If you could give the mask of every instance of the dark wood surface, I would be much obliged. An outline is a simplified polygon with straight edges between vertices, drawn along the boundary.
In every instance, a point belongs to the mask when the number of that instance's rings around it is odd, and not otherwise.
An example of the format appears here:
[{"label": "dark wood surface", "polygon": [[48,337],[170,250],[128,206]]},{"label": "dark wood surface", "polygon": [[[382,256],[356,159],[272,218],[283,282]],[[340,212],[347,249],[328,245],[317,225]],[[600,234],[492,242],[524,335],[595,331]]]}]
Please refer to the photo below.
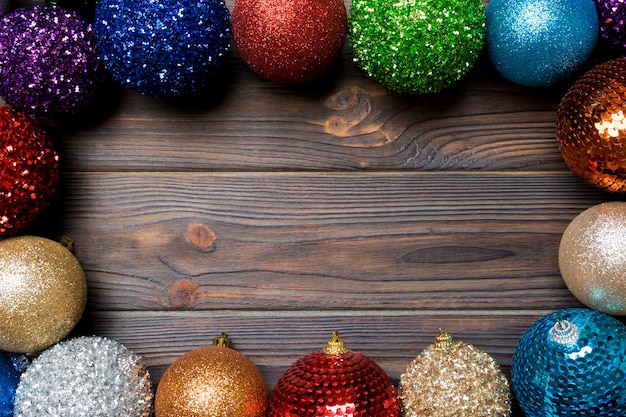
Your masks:
[{"label": "dark wood surface", "polygon": [[113,337],[144,357],[156,384],[170,363],[188,350],[207,344],[222,331],[230,335],[236,348],[260,366],[270,389],[288,366],[299,357],[323,347],[336,328],[349,348],[366,354],[384,368],[395,382],[408,363],[433,341],[439,327],[447,327],[456,339],[471,343],[493,355],[508,376],[513,352],[522,334],[538,317],[558,309],[581,306],[562,283],[557,264],[558,243],[566,226],[580,212],[593,205],[618,198],[587,186],[565,166],[555,139],[556,109],[567,85],[549,89],[528,89],[502,79],[482,55],[468,76],[441,94],[410,98],[388,92],[354,66],[349,45],[327,76],[303,86],[280,86],[255,76],[232,50],[220,83],[195,100],[181,103],[152,98],[112,85],[87,115],[49,124],[62,158],[63,177],[57,200],[38,225],[42,234],[71,236],[89,282],[89,304],[77,333]]}]

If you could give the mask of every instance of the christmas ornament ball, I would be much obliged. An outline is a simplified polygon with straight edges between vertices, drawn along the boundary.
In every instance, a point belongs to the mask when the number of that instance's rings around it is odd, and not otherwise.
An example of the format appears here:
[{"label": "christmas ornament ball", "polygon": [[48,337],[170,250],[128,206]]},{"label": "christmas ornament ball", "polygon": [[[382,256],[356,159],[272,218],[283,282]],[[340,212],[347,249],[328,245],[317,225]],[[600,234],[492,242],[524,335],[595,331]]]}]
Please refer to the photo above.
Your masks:
[{"label": "christmas ornament ball", "polygon": [[419,417],[423,416],[440,417],[505,417],[511,414],[511,401],[508,381],[493,358],[483,351],[469,344],[454,341],[446,329],[441,329],[436,341],[413,360],[401,375],[398,390],[404,417]]},{"label": "christmas ornament ball", "polygon": [[79,337],[65,340],[44,351],[29,364],[21,377],[16,390],[14,412],[16,417],[64,416],[68,417],[102,416],[147,417],[152,416],[152,385],[149,374],[141,357],[137,355],[115,340],[94,336],[92,337]]},{"label": "christmas ornament ball", "polygon": [[621,417],[626,415],[626,386],[623,382],[626,377],[626,326],[612,317],[591,309],[581,308],[556,311],[541,317],[524,333],[514,352],[511,371],[513,388],[520,406],[527,417],[556,417],[566,416],[589,417]]},{"label": "christmas ornament ball", "polygon": [[558,84],[576,73],[589,58],[595,46],[598,36],[598,18],[593,0],[491,0],[488,5],[485,12],[487,28],[486,42],[488,55],[494,67],[505,78],[520,85],[530,87],[546,87]]},{"label": "christmas ornament ball", "polygon": [[564,282],[575,297],[588,307],[607,314],[616,315],[626,315],[626,202],[614,201],[596,205],[587,209],[574,218],[564,232],[559,246],[558,261],[561,274]]},{"label": "christmas ornament ball", "polygon": [[105,65],[116,81],[129,88],[149,96],[171,98],[192,95],[207,87],[222,65],[226,54],[230,47],[230,14],[223,0],[165,0],[161,1],[143,0],[102,0],[97,2],[95,9],[94,28],[98,46]]},{"label": "christmas ornament ball", "polygon": [[237,0],[234,4],[232,15],[232,32],[234,44],[242,59],[253,71],[266,78],[277,83],[292,84],[307,82],[325,73],[337,59],[345,43],[347,35],[347,12],[343,0]]},{"label": "christmas ornament ball", "polygon": [[391,91],[415,95],[429,93],[436,93],[455,83],[471,69],[484,44],[485,29],[484,6],[482,0],[407,0],[399,2],[390,2],[386,0],[353,0],[350,7],[349,28],[350,41],[354,55],[354,61],[373,79]]},{"label": "christmas ornament ball", "polygon": [[261,373],[254,363],[244,355],[231,348],[229,339],[224,335],[215,339],[213,345],[198,348],[186,353],[171,364],[164,374],[157,388],[155,399],[155,417],[264,417],[267,411],[268,391]]},{"label": "christmas ornament ball", "polygon": [[93,35],[92,26],[76,13],[55,5],[37,4],[18,8],[0,18],[0,96],[14,108],[36,118],[47,118],[63,115],[75,114],[91,103],[104,78],[104,71]]},{"label": "christmas ornament ball", "polygon": [[69,250],[61,244],[45,238],[34,236],[17,236],[0,241],[0,318],[0,350],[14,352],[33,353],[44,349],[68,335],[81,318],[85,306],[87,290],[85,275],[79,262]]},{"label": "christmas ornament ball", "polygon": [[395,388],[384,371],[375,363],[363,354],[348,349],[335,331],[323,350],[311,353],[297,360],[281,375],[270,397],[269,417],[287,417],[291,416],[310,417],[324,416],[329,417],[351,416],[356,417],[399,417],[400,407]]},{"label": "christmas ornament ball", "polygon": [[594,0],[595,5],[599,16],[599,37],[615,48],[617,52],[623,55],[626,51],[626,5],[623,0]]},{"label": "christmas ornament ball", "polygon": [[59,169],[58,156],[46,132],[40,128],[28,117],[5,106],[0,106],[0,180],[0,238],[16,234],[31,225],[50,204],[59,181]]},{"label": "christmas ornament ball", "polygon": [[626,117],[624,113],[626,106],[626,58],[618,58],[596,65],[580,77],[568,90],[559,104],[557,112],[556,131],[559,148],[564,159],[569,168],[590,184],[606,192],[621,193],[626,192]]},{"label": "christmas ornament ball", "polygon": [[13,413],[15,392],[19,381],[20,376],[11,359],[0,352],[0,417],[12,417]]}]

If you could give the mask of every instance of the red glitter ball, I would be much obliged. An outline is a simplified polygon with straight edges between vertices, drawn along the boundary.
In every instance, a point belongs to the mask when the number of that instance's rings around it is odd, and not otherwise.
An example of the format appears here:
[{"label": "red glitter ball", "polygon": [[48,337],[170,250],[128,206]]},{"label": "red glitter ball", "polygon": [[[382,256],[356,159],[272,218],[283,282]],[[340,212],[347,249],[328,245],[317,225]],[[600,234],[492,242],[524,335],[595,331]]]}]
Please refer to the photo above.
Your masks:
[{"label": "red glitter ball", "polygon": [[0,161],[0,237],[13,235],[31,224],[37,217],[49,204],[53,196],[59,181],[59,170],[58,157],[45,131],[35,125],[32,120],[24,115],[4,106],[0,106],[0,153],[2,157]]},{"label": "red glitter ball", "polygon": [[394,386],[384,371],[370,359],[357,352],[348,350],[344,353],[330,354],[320,351],[304,356],[289,367],[280,378],[271,394],[269,417],[399,417],[399,403]]},{"label": "red glitter ball", "polygon": [[347,12],[343,0],[236,0],[231,17],[232,35],[235,46],[243,60],[253,71],[266,78],[277,83],[292,84],[309,81],[323,74],[336,61],[345,43],[347,35]]},{"label": "red glitter ball", "polygon": [[588,71],[571,86],[559,104],[556,127],[560,150],[568,166],[588,183],[604,191],[619,193],[626,192],[626,58],[619,58],[598,65]]}]

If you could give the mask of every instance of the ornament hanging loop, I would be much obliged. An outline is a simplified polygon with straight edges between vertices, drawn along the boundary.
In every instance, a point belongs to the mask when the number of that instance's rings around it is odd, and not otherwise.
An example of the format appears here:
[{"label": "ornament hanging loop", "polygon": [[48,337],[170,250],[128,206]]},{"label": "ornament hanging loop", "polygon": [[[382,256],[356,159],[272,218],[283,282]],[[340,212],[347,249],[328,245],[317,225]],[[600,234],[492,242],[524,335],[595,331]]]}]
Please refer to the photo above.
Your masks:
[{"label": "ornament hanging loop", "polygon": [[556,322],[550,331],[550,336],[553,341],[560,344],[572,344],[576,342],[579,336],[578,327],[574,324],[558,316]]},{"label": "ornament hanging loop", "polygon": [[27,369],[31,362],[31,358],[26,354],[18,354],[10,358],[11,362],[16,370],[21,373],[25,371]]},{"label": "ornament hanging loop", "polygon": [[455,346],[456,343],[454,341],[452,335],[448,332],[446,328],[439,328],[439,333],[435,339],[434,348],[437,350],[448,350]]},{"label": "ornament hanging loop", "polygon": [[349,351],[341,338],[339,338],[337,330],[333,331],[331,339],[327,343],[326,347],[321,351],[328,355],[339,355],[347,353]]},{"label": "ornament hanging loop", "polygon": [[67,236],[62,236],[62,237],[59,242],[59,243],[71,252],[73,253],[73,250],[74,240]]},{"label": "ornament hanging loop", "polygon": [[213,341],[213,346],[222,346],[230,348],[232,347],[232,342],[224,332],[222,332],[220,336],[214,338]]}]

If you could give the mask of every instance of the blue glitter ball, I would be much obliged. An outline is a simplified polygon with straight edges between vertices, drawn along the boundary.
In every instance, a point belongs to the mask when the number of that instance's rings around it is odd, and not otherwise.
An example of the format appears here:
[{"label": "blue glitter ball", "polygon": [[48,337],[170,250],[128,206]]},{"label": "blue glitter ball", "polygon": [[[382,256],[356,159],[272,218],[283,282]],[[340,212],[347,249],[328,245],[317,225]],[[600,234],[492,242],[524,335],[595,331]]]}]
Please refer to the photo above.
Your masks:
[{"label": "blue glitter ball", "polygon": [[513,387],[519,403],[527,417],[621,417],[626,415],[626,326],[610,316],[590,309],[576,308],[554,312],[544,316],[532,325],[522,337],[514,353],[511,372]]},{"label": "blue glitter ball", "polygon": [[557,84],[574,75],[588,59],[593,51],[598,37],[599,29],[598,17],[593,0],[491,0],[485,11],[487,30],[486,39],[488,55],[493,65],[502,76],[515,83],[530,87],[546,87]]},{"label": "blue glitter ball", "polygon": [[12,362],[6,355],[0,353],[0,417],[13,417],[13,410],[15,394],[19,379],[19,374]]},{"label": "blue glitter ball", "polygon": [[94,29],[98,46],[106,67],[117,81],[129,88],[149,96],[171,98],[194,94],[206,87],[210,79],[214,78],[230,46],[230,14],[224,2],[220,0],[101,0],[96,4]]}]

